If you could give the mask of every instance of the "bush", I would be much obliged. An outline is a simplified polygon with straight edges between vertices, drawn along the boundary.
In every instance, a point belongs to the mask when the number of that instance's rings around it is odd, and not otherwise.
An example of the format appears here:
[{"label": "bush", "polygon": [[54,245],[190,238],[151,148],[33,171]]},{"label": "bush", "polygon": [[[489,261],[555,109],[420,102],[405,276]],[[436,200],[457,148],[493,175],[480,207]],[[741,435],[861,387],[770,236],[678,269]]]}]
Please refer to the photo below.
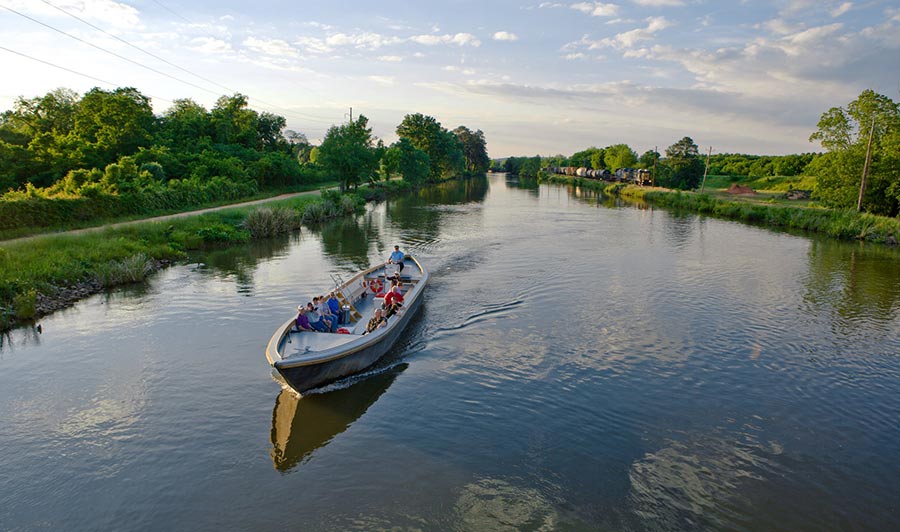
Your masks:
[{"label": "bush", "polygon": [[113,261],[99,268],[98,267],[96,278],[101,285],[107,288],[118,285],[140,282],[156,269],[156,264],[154,260],[149,257],[144,253],[139,253],[120,261]]},{"label": "bush", "polygon": [[299,217],[297,212],[291,209],[285,208],[273,208],[263,207],[249,212],[243,223],[243,227],[248,230],[253,238],[263,238],[291,232],[299,227],[300,223]]},{"label": "bush", "polygon": [[28,320],[34,318],[36,310],[37,294],[36,289],[32,288],[16,294],[13,298],[13,311],[16,319],[23,320]]}]

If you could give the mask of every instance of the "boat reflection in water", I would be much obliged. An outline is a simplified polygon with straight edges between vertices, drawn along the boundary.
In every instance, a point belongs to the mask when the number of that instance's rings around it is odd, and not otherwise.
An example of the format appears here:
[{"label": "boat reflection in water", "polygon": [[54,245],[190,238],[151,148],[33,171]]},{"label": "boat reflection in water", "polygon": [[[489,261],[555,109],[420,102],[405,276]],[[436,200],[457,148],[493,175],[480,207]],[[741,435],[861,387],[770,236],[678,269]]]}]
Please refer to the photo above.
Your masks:
[{"label": "boat reflection in water", "polygon": [[[350,427],[388,388],[399,374],[408,366],[405,362],[376,373],[352,376],[345,381],[354,380],[353,384],[343,381],[336,382],[338,389],[324,393],[313,393],[300,397],[284,384],[281,392],[277,397],[273,413],[271,436],[272,446],[271,455],[275,468],[282,472],[287,472],[309,459],[313,453]],[[281,382],[276,375],[272,377]]]}]

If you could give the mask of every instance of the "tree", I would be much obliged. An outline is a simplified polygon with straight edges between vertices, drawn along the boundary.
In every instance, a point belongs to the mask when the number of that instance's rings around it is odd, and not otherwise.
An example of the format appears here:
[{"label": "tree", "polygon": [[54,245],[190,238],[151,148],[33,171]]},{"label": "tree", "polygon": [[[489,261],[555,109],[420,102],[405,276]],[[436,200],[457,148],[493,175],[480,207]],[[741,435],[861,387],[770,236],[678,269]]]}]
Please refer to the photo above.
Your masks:
[{"label": "tree", "polygon": [[225,144],[238,144],[248,148],[256,148],[258,144],[258,135],[257,128],[258,116],[256,112],[249,108],[249,101],[247,96],[237,93],[231,96],[223,96],[218,99],[211,113],[211,120],[214,140],[218,143]]},{"label": "tree", "polygon": [[612,171],[622,168],[629,168],[634,166],[637,162],[638,158],[637,153],[626,144],[617,144],[605,148],[604,160],[606,167]]},{"label": "tree", "polygon": [[660,154],[654,150],[648,150],[641,155],[638,161],[642,168],[649,169],[653,168],[660,158]]},{"label": "tree", "polygon": [[[559,165],[562,166],[567,166],[591,168],[600,169],[604,168],[604,160],[605,150],[598,148],[592,147],[585,150],[575,153],[569,158],[568,165]],[[595,163],[599,165],[596,168],[594,165]]]},{"label": "tree", "polygon": [[404,180],[414,184],[419,184],[423,182],[428,178],[430,171],[430,163],[428,155],[424,151],[417,148],[407,139],[401,138],[395,145],[398,154],[397,167]]},{"label": "tree", "polygon": [[703,171],[703,164],[699,157],[698,147],[690,137],[685,137],[666,149],[665,167],[659,178],[659,184],[668,188],[687,189],[695,188],[699,184]]},{"label": "tree", "polygon": [[258,114],[256,126],[257,132],[257,148],[266,151],[285,150],[291,146],[282,134],[286,126],[286,120],[284,117],[267,112],[263,112]]},{"label": "tree", "polygon": [[810,137],[810,141],[819,141],[828,152],[811,163],[807,168],[817,177],[815,195],[824,205],[836,208],[852,208],[857,203],[870,128],[872,132],[871,162],[862,206],[868,212],[892,216],[897,215],[900,204],[900,108],[896,102],[871,90],[866,90],[844,108],[835,106],[821,115],[817,130]]},{"label": "tree", "polygon": [[183,152],[187,146],[195,145],[198,139],[205,137],[209,138],[213,134],[209,112],[201,105],[190,99],[176,99],[173,104],[163,115],[160,121],[160,141],[167,145],[175,147]]},{"label": "tree", "polygon": [[364,115],[360,115],[356,121],[351,121],[346,124],[329,128],[321,145],[318,149],[317,162],[330,172],[341,180],[341,190],[345,191],[352,185],[356,185],[373,174],[376,170],[378,163],[372,131],[368,126],[368,120]]},{"label": "tree", "polygon": [[418,113],[406,115],[396,131],[399,137],[408,139],[413,146],[425,152],[429,157],[431,169],[430,176],[432,180],[438,180],[446,174],[451,175],[464,169],[465,161],[461,144],[454,134],[444,129],[435,118]]},{"label": "tree", "polygon": [[474,173],[485,173],[490,166],[490,160],[487,153],[485,135],[480,129],[474,132],[463,126],[459,126],[453,131],[462,146],[462,150],[465,160],[465,167],[467,172]]},{"label": "tree", "polygon": [[79,103],[74,119],[72,136],[83,152],[86,165],[90,167],[103,167],[118,160],[119,157],[136,152],[139,147],[149,145],[152,131],[155,126],[155,118],[148,98],[133,88],[120,88],[110,91],[94,88],[86,93]]}]

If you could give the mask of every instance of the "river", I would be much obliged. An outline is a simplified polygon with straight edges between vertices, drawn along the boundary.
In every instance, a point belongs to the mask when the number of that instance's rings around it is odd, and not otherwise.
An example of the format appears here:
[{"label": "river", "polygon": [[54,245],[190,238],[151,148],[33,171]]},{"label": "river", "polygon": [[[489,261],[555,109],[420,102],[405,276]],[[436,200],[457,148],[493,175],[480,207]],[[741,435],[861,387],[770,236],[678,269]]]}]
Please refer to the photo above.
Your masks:
[{"label": "river", "polygon": [[[41,320],[42,331],[21,327],[0,339],[0,530],[761,530],[899,530],[900,513],[900,253],[893,249],[841,242],[639,206],[621,206],[586,192],[491,175],[487,179],[453,182],[371,206],[366,213],[278,239],[204,253],[154,275],[148,283],[101,294]],[[275,381],[262,351],[269,337],[297,305],[330,285],[332,272],[346,276],[386,257],[394,243],[419,256],[433,275],[422,306],[401,341],[374,370],[299,398]]]}]

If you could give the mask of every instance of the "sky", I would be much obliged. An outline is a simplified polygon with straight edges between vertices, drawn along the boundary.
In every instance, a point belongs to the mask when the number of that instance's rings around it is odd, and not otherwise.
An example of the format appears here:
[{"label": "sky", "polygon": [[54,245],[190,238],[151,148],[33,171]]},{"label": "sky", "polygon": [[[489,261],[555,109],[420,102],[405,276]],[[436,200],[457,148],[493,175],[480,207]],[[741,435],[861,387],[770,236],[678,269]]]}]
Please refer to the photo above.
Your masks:
[{"label": "sky", "polygon": [[32,98],[62,86],[82,93],[93,88],[134,87],[151,98],[155,113],[163,114],[175,99],[190,98],[210,109],[221,94],[247,94],[252,108],[286,116],[288,126],[318,143],[328,127],[364,113],[377,136],[389,143],[396,140],[395,128],[406,114],[419,112],[436,117],[448,130],[460,125],[484,131],[490,156],[570,154],[588,147],[627,143],[640,154],[657,146],[660,152],[686,135],[713,153],[779,154],[821,151],[820,145],[807,141],[821,114],[833,106],[844,106],[868,88],[900,101],[900,0],[735,0],[613,0],[609,2],[477,1],[344,1],[41,0],[0,0],[0,110],[11,109],[17,97]]}]

